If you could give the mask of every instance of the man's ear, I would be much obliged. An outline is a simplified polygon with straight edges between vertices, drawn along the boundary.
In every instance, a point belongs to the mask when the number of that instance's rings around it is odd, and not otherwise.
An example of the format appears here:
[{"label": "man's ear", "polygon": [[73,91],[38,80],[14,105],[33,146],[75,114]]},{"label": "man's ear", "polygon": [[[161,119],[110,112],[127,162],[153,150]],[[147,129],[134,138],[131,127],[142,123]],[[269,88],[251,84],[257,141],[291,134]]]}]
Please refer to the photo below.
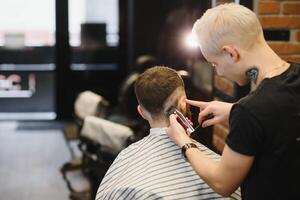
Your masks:
[{"label": "man's ear", "polygon": [[178,107],[180,110],[184,110],[185,112],[186,108],[186,100],[185,102],[186,98],[185,96],[184,96],[180,98],[178,102]]},{"label": "man's ear", "polygon": [[224,52],[230,56],[234,62],[235,62],[239,61],[240,57],[240,53],[239,52],[236,48],[232,46],[226,45],[227,46],[223,46],[223,48],[222,48]]},{"label": "man's ear", "polygon": [[142,107],[139,105],[137,107],[138,112],[141,116],[143,118],[147,120],[145,117]]}]

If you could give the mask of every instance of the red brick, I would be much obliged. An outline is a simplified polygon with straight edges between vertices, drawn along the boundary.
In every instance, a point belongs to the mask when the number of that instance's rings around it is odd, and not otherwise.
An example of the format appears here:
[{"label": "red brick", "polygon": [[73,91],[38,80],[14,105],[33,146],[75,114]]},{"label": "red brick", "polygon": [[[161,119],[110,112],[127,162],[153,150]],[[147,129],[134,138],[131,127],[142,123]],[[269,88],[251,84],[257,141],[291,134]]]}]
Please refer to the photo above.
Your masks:
[{"label": "red brick", "polygon": [[273,28],[277,29],[284,28],[291,29],[296,28],[300,28],[300,16],[260,16],[260,21],[264,29],[265,28]]},{"label": "red brick", "polygon": [[225,142],[217,136],[215,135],[214,134],[212,139],[214,147],[216,147],[216,149],[220,152],[222,152],[225,146]]},{"label": "red brick", "polygon": [[280,55],[280,56],[283,60],[288,61],[296,62],[300,63],[300,55]]},{"label": "red brick", "polygon": [[234,95],[234,83],[222,77],[216,75],[214,78],[214,81],[215,87],[229,95],[232,96]]},{"label": "red brick", "polygon": [[259,14],[279,14],[280,10],[280,4],[279,2],[269,1],[264,1],[260,2],[258,6],[258,10]]},{"label": "red brick", "polygon": [[216,124],[215,126],[214,124],[213,130],[213,134],[217,135],[218,137],[224,140],[227,138],[228,132],[228,128],[223,126],[222,124]]},{"label": "red brick", "polygon": [[284,3],[282,6],[282,10],[283,14],[300,14],[300,2],[290,2],[288,3]]},{"label": "red brick", "polygon": [[300,54],[300,43],[293,43],[277,42],[269,42],[270,47],[278,54]]}]

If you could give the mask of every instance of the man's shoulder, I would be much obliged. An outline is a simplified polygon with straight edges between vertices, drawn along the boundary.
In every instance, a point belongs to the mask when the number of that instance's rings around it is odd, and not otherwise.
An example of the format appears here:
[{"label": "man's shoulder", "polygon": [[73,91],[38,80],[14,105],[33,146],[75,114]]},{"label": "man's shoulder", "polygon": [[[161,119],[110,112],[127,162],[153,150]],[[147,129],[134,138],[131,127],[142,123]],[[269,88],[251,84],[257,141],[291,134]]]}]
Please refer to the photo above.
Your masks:
[{"label": "man's shoulder", "polygon": [[292,62],[290,62],[292,68],[293,67],[298,69],[296,70],[300,70],[300,63]]},{"label": "man's shoulder", "polygon": [[[231,111],[234,112],[243,112],[257,117],[258,113],[260,114],[264,114],[264,113],[268,115],[276,110],[273,109],[276,108],[278,104],[279,99],[273,97],[280,92],[276,89],[276,83],[272,83],[268,82],[260,87],[256,90],[251,92],[246,96],[242,98],[236,103],[233,106]],[[235,109],[238,107],[240,109]]]},{"label": "man's shoulder", "polygon": [[[135,152],[138,148],[139,150],[139,147],[143,146],[143,144],[144,144],[147,139],[148,141],[149,136],[149,135],[140,140],[131,144],[120,152],[118,156],[119,158],[122,157],[123,157],[129,154],[130,153]],[[135,151],[133,151],[134,149]]]},{"label": "man's shoulder", "polygon": [[246,96],[240,99],[233,108],[237,105],[243,109],[232,109],[232,111],[241,111],[252,115],[259,119],[260,117],[265,118],[265,116],[272,116],[272,112],[275,116],[278,113],[284,112],[296,106],[295,102],[298,102],[300,99],[300,93],[297,91],[300,91],[300,64],[294,64],[291,68],[286,74],[279,77],[274,78],[266,80],[254,91],[253,91]]},{"label": "man's shoulder", "polygon": [[110,198],[113,194],[114,199],[130,199],[132,200],[141,199],[137,197],[139,195],[129,195],[132,194],[143,194],[143,199],[149,199],[147,198],[156,199],[161,199],[162,197],[157,193],[149,189],[137,186],[127,185],[126,186],[124,185],[125,186],[115,187],[114,188],[101,192],[103,193],[98,193],[96,198],[97,200],[104,199],[110,199]]}]

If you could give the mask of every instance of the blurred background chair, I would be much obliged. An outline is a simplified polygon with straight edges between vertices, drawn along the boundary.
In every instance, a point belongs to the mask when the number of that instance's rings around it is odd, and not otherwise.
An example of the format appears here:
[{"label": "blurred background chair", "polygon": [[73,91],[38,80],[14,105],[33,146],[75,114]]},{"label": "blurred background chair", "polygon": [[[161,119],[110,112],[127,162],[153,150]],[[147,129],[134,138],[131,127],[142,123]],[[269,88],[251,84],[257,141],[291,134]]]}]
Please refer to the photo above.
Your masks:
[{"label": "blurred background chair", "polygon": [[[79,94],[76,99],[74,105],[74,124],[65,126],[64,131],[66,141],[73,159],[62,166],[61,171],[70,192],[70,198],[75,200],[86,199],[94,199],[98,187],[108,168],[120,151],[132,143],[141,139],[148,133],[149,125],[141,118],[137,112],[137,107],[138,103],[135,97],[134,89],[134,85],[140,73],[150,67],[154,66],[157,62],[155,58],[148,55],[137,58],[136,65],[126,78],[121,86],[117,105],[114,107],[110,107],[110,103],[102,96],[91,91],[85,91]],[[90,184],[90,189],[87,191],[77,191],[73,188],[71,183],[67,176],[68,173],[75,170],[81,170],[88,179]],[[74,140],[78,142],[78,148],[82,154],[78,157],[76,156],[71,144]]]}]

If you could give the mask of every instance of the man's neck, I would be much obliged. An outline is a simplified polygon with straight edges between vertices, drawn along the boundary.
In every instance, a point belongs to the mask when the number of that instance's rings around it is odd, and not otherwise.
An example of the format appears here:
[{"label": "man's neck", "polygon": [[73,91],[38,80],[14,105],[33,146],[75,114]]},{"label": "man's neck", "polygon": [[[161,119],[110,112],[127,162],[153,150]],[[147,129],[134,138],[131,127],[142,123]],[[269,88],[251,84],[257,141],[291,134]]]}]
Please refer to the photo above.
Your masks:
[{"label": "man's neck", "polygon": [[150,125],[151,128],[161,128],[168,127],[169,125],[169,123],[167,119],[158,119],[154,121],[148,121]]},{"label": "man's neck", "polygon": [[[262,80],[266,78],[270,78],[276,76],[280,74],[286,70],[288,66],[268,45],[265,45],[260,48],[254,49],[257,51],[248,57],[250,58],[246,59],[248,60],[252,62],[248,64],[248,66],[252,66],[257,67],[258,71],[258,76],[256,81],[255,82],[256,85],[259,85],[262,81]],[[254,62],[251,61],[256,61]]]}]

